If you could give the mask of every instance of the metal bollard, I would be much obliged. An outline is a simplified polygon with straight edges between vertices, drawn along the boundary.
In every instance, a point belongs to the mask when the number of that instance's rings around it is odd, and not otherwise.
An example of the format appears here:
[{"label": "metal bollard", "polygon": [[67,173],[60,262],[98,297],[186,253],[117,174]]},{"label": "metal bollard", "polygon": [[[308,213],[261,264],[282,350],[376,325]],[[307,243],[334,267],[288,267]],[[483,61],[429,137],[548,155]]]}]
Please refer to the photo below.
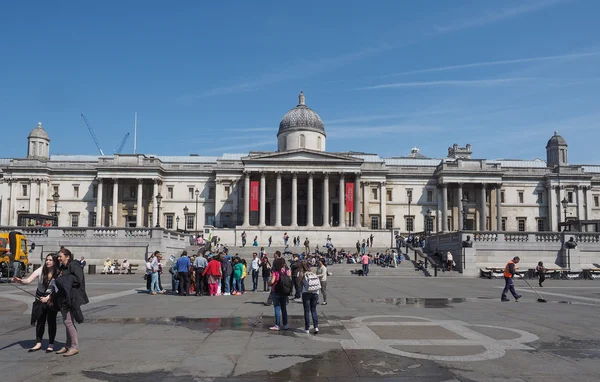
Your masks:
[{"label": "metal bollard", "polygon": [[436,263],[434,266],[434,277],[437,277],[438,269],[438,267]]},{"label": "metal bollard", "polygon": [[426,270],[428,267],[428,260],[429,259],[425,258],[424,266]]}]

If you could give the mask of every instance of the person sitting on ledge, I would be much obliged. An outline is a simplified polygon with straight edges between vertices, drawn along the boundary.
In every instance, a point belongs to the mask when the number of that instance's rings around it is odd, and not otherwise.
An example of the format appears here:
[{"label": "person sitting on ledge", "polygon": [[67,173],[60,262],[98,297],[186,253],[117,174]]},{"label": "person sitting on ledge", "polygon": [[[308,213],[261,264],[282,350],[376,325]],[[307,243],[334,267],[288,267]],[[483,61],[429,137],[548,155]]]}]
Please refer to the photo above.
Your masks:
[{"label": "person sitting on ledge", "polygon": [[569,249],[573,249],[577,247],[577,243],[575,242],[573,237],[571,237],[568,242],[565,243],[565,247]]},{"label": "person sitting on ledge", "polygon": [[108,274],[110,271],[112,264],[111,259],[109,258],[107,258],[105,262],[104,262],[102,274]]}]

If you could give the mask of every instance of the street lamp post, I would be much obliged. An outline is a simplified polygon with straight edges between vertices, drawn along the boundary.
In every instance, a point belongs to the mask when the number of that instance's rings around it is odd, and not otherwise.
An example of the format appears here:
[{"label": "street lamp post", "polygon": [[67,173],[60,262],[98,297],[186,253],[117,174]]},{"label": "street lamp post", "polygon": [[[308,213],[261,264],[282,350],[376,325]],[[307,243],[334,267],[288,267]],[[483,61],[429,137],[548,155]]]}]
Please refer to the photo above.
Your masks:
[{"label": "street lamp post", "polygon": [[198,189],[195,190],[195,194],[196,200],[195,198],[196,208],[195,222],[196,232],[196,237],[198,234],[198,203],[199,195],[200,193]]},{"label": "street lamp post", "polygon": [[563,231],[566,231],[567,212],[568,201],[565,196],[561,202],[562,208],[563,206],[564,218],[563,227]]},{"label": "street lamp post", "polygon": [[462,229],[465,230],[467,229],[467,213],[468,209],[466,205],[467,201],[468,203],[468,199],[465,194],[461,200],[462,204],[463,225]]},{"label": "street lamp post", "polygon": [[180,219],[178,215],[177,214],[176,221],[176,225],[177,223],[176,230],[179,231],[179,223]]},{"label": "street lamp post", "polygon": [[432,227],[432,213],[431,209],[428,209],[426,213],[427,221],[427,226],[426,228],[427,236],[429,236],[431,235]]},{"label": "street lamp post", "polygon": [[412,228],[411,211],[412,195],[412,191],[408,196],[408,215],[407,222],[408,223],[409,220],[411,220],[411,224],[409,225],[407,224],[408,236],[407,239],[406,252],[407,258],[408,256],[409,252],[408,243],[409,245],[408,240],[410,237],[411,230]]},{"label": "street lamp post", "polygon": [[162,196],[159,192],[157,196],[156,194],[157,210],[157,219],[156,228],[160,228],[160,216],[161,202],[163,197]]},{"label": "street lamp post", "polygon": [[184,212],[184,233],[187,233],[187,218],[189,210],[187,206],[185,206],[183,210]]},{"label": "street lamp post", "polygon": [[60,196],[56,190],[52,196],[52,197],[54,204],[54,215],[56,218],[55,224],[58,226],[58,218],[57,207]]}]

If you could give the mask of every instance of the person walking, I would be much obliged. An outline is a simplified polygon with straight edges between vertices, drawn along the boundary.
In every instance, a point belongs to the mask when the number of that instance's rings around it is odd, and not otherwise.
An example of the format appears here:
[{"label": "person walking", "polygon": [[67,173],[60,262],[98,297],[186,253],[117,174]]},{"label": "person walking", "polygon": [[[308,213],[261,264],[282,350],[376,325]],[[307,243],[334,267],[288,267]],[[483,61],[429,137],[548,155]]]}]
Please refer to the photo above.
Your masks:
[{"label": "person walking", "polygon": [[269,236],[268,243],[268,247],[271,247],[272,243],[272,236]]},{"label": "person walking", "polygon": [[291,291],[291,271],[286,267],[284,258],[278,257],[274,260],[271,275],[270,284],[272,288],[272,299],[274,308],[275,320],[275,325],[269,328],[271,330],[288,330],[288,317],[287,310],[288,296]]},{"label": "person walking", "polygon": [[253,253],[253,258],[251,264],[251,270],[253,287],[252,291],[257,293],[258,283],[259,272],[260,264],[260,260],[258,259],[258,255],[255,251],[255,253]]},{"label": "person walking", "polygon": [[89,302],[85,289],[85,279],[83,269],[78,261],[73,261],[73,255],[68,249],[64,248],[58,252],[58,261],[60,265],[60,271],[56,280],[57,292],[51,298],[61,310],[62,319],[66,329],[66,342],[64,347],[55,353],[62,354],[65,358],[79,354],[79,346],[77,329],[74,322],[81,324],[84,320],[81,307]]},{"label": "person walking", "polygon": [[447,265],[448,270],[451,271],[454,269],[454,262],[452,253],[449,250],[446,255],[446,259]]},{"label": "person walking", "polygon": [[200,296],[204,294],[204,289],[205,279],[203,275],[204,271],[208,265],[208,262],[205,257],[200,254],[199,253],[195,260],[193,265],[195,272],[195,295]]},{"label": "person walking", "polygon": [[245,231],[243,231],[241,236],[242,242],[242,247],[245,247],[247,238],[247,235]]},{"label": "person walking", "polygon": [[310,255],[310,242],[308,238],[306,238],[304,242],[304,251],[308,257],[309,253]]},{"label": "person walking", "polygon": [[362,264],[363,276],[368,276],[369,270],[369,261],[370,261],[369,257],[366,253],[362,255],[361,260]]},{"label": "person walking", "polygon": [[271,277],[271,265],[269,260],[267,256],[264,256],[261,261],[261,270],[263,281],[263,292],[268,292],[269,290],[268,289],[269,281]]},{"label": "person walking", "polygon": [[234,260],[233,273],[233,290],[232,295],[240,295],[242,294],[241,285],[241,279],[243,272],[243,265],[238,257],[237,256]]},{"label": "person walking", "polygon": [[222,261],[222,278],[223,286],[222,291],[224,296],[229,296],[231,291],[231,278],[233,271],[233,266],[231,260],[231,256],[226,254]]},{"label": "person walking", "polygon": [[189,291],[190,283],[190,279],[189,272],[191,264],[190,260],[187,255],[187,251],[184,250],[181,254],[179,259],[177,261],[177,270],[179,278],[179,296],[187,296]]},{"label": "person walking", "polygon": [[536,271],[538,275],[539,285],[541,287],[543,287],[542,283],[545,281],[545,273],[547,270],[544,266],[542,261],[539,261],[537,267],[536,266]]},{"label": "person walking", "polygon": [[289,236],[288,235],[286,231],[283,236],[284,243],[284,247],[287,247],[288,245]]},{"label": "person walking", "polygon": [[159,291],[160,292],[159,288],[158,277],[160,269],[159,264],[157,251],[152,257],[150,263],[150,271],[151,281],[150,292],[152,295],[156,295]]},{"label": "person walking", "polygon": [[518,256],[508,262],[504,270],[504,274],[505,286],[502,293],[501,300],[502,302],[511,301],[507,297],[507,293],[509,290],[517,302],[521,297],[515,290],[513,279],[514,275],[517,273],[517,269],[516,265],[519,263],[520,259]]},{"label": "person walking", "polygon": [[218,291],[218,286],[221,281],[221,263],[218,256],[214,256],[210,261],[205,269],[202,276],[207,278],[209,293],[210,296],[216,296]]},{"label": "person walking", "polygon": [[327,290],[327,268],[325,264],[325,259],[323,258],[319,258],[318,267],[316,273],[316,274],[320,281],[321,285],[321,293],[323,297],[323,300],[322,305],[327,305]]},{"label": "person walking", "polygon": [[24,285],[27,285],[37,279],[38,283],[35,295],[35,300],[32,307],[31,321],[31,325],[36,325],[36,342],[35,346],[29,349],[28,352],[34,352],[42,349],[42,339],[44,334],[46,323],[48,323],[48,329],[49,339],[46,353],[50,353],[54,351],[54,342],[57,330],[57,317],[58,309],[51,299],[51,295],[55,290],[55,279],[58,275],[58,260],[55,254],[47,254],[44,265],[32,273],[27,279],[23,279],[16,277],[12,278],[12,282]]},{"label": "person walking", "polygon": [[310,320],[312,315],[314,334],[318,334],[319,330],[318,325],[318,316],[317,309],[319,294],[321,287],[318,276],[310,271],[307,261],[302,261],[300,265],[299,279],[302,286],[302,300],[304,311],[305,328],[304,333],[308,334],[310,327]]}]

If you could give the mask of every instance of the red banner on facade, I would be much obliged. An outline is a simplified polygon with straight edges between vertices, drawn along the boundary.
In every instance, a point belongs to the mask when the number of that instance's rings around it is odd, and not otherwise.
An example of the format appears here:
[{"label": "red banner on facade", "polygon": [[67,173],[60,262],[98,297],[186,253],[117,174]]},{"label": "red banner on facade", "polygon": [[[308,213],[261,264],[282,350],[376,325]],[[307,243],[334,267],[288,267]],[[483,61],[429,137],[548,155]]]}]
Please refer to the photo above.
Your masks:
[{"label": "red banner on facade", "polygon": [[354,183],[350,182],[346,183],[346,193],[345,198],[346,212],[354,212]]},{"label": "red banner on facade", "polygon": [[258,211],[259,209],[259,181],[251,181],[250,188],[250,211]]}]

